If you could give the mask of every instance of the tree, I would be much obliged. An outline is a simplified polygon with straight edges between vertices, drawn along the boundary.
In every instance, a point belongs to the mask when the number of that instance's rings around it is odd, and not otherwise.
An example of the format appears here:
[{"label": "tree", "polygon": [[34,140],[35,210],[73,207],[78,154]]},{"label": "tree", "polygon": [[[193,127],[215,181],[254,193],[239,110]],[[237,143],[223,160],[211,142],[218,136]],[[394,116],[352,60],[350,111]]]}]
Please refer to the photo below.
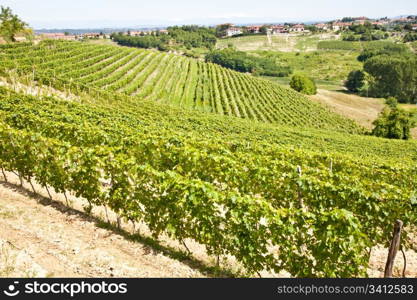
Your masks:
[{"label": "tree", "polygon": [[372,123],[376,126],[371,133],[376,136],[381,137],[392,139],[398,139],[407,140],[411,138],[410,129],[414,127],[416,124],[412,118],[413,114],[405,111],[396,107],[392,108],[385,108],[378,118]]},{"label": "tree", "polygon": [[16,42],[15,35],[18,33],[24,31],[27,24],[21,20],[20,20],[18,16],[13,14],[10,8],[1,6],[0,19],[0,35],[8,42]]},{"label": "tree", "polygon": [[291,79],[290,83],[290,87],[295,90],[301,93],[308,95],[314,95],[317,93],[317,89],[314,81],[310,78],[306,76],[302,75],[294,75]]},{"label": "tree", "polygon": [[260,29],[260,33],[261,33],[266,35],[268,31],[269,27],[265,25],[263,25]]},{"label": "tree", "polygon": [[226,36],[226,32],[231,26],[232,28],[232,24],[228,23],[226,24],[222,24],[217,26],[216,29],[216,36],[220,38]]},{"label": "tree", "polygon": [[398,104],[398,100],[394,97],[388,97],[385,102],[386,105],[393,109],[397,108]]},{"label": "tree", "polygon": [[356,93],[358,92],[364,87],[365,83],[365,74],[364,72],[359,70],[356,70],[349,73],[347,81],[345,83],[345,87],[350,91]]},{"label": "tree", "polygon": [[417,103],[417,57],[415,54],[391,55],[384,54],[382,55],[377,55],[367,59],[364,65],[364,71],[370,75],[370,95],[377,97],[396,97],[400,102],[407,103]]}]

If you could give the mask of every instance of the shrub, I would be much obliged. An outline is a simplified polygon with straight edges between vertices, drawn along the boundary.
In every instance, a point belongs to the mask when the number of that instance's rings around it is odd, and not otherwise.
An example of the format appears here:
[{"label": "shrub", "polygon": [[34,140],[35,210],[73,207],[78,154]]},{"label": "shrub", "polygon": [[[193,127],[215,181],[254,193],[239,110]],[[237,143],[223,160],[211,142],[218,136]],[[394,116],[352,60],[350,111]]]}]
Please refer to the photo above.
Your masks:
[{"label": "shrub", "polygon": [[417,103],[417,91],[416,87],[417,81],[417,56],[414,54],[392,55],[383,54],[374,56],[371,58],[367,59],[364,65],[364,71],[371,76],[370,87],[370,94],[374,97],[394,97],[403,103]]},{"label": "shrub", "polygon": [[246,52],[238,51],[233,48],[227,48],[222,50],[216,50],[212,51],[206,55],[206,62],[210,62],[215,63],[227,68],[237,71],[241,72],[256,73],[256,75],[273,76],[282,77],[289,76],[292,72],[291,67],[281,66],[276,63],[274,58],[266,57],[258,57],[247,54]]},{"label": "shrub", "polygon": [[392,139],[398,139],[407,140],[411,138],[410,129],[415,126],[415,122],[412,118],[412,114],[396,107],[389,109],[387,107],[373,123],[375,127],[371,133],[376,136],[381,137]]},{"label": "shrub", "polygon": [[306,76],[302,75],[294,75],[291,79],[290,83],[290,87],[295,90],[301,93],[308,95],[315,95],[317,92],[317,90],[315,82],[310,78]]},{"label": "shrub", "polygon": [[396,98],[394,97],[388,97],[385,102],[385,104],[391,108],[393,108],[393,109],[397,107],[398,106],[398,102]]}]

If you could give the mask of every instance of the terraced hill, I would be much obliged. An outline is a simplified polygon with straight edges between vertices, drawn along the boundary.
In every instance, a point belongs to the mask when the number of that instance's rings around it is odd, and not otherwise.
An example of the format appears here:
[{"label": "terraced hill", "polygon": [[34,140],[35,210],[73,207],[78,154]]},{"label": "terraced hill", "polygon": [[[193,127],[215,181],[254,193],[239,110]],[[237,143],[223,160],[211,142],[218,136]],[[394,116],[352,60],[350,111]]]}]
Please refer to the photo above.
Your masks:
[{"label": "terraced hill", "polygon": [[298,93],[262,79],[255,78],[249,75],[235,72],[217,65],[203,62],[181,56],[154,51],[104,45],[95,45],[77,42],[48,41],[35,46],[24,44],[17,46],[0,48],[0,60],[3,71],[17,70],[21,74],[33,74],[37,80],[54,79],[48,83],[59,81],[64,82],[63,86],[77,84],[77,89],[107,91],[114,95],[119,94],[142,100],[156,101],[205,112],[212,112],[224,115],[233,116],[271,123],[286,125],[321,128],[349,132],[357,132],[361,130],[354,122],[332,113]]}]

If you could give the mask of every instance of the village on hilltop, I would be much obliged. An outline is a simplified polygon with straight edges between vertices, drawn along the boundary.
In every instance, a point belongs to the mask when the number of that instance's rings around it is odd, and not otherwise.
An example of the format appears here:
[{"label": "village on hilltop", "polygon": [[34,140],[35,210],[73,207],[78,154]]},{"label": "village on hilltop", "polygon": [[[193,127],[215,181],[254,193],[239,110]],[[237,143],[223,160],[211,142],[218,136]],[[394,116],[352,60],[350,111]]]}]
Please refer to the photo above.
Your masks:
[{"label": "village on hilltop", "polygon": [[[346,30],[353,25],[364,25],[368,23],[377,27],[388,30],[393,29],[397,26],[403,26],[407,25],[412,31],[417,31],[417,16],[408,16],[408,17],[372,19],[365,17],[345,18],[338,20],[310,24],[302,23],[266,24],[254,24],[242,25],[226,24],[218,25],[225,27],[224,37],[231,37],[243,35],[270,34],[274,35],[283,34],[303,34],[321,32],[340,32]],[[66,32],[49,32],[47,30],[36,32],[35,39],[38,40],[48,39],[57,40],[73,40],[96,39],[110,39],[110,33],[96,32],[90,32],[77,34]],[[126,30],[121,32],[123,35],[132,36],[139,36],[168,34],[167,28],[154,28],[156,29],[136,30]],[[27,37],[23,35],[16,37],[16,40],[22,42],[26,41]],[[120,31],[115,29],[114,32]]]}]

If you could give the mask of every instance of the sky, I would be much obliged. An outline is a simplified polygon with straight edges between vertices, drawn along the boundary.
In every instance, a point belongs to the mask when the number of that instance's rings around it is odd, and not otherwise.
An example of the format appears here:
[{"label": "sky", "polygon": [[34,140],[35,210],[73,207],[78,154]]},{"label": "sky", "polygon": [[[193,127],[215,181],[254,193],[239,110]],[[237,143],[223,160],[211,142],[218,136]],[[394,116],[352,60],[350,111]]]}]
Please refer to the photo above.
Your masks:
[{"label": "sky", "polygon": [[346,16],[391,17],[402,15],[417,14],[417,0],[321,0],[206,0],[202,1],[194,0],[58,0],[0,0],[0,5],[9,7],[25,21],[36,29],[49,28],[96,28],[152,26],[182,24],[195,24],[208,25],[229,22],[241,24],[246,23],[312,21],[332,20]]}]

